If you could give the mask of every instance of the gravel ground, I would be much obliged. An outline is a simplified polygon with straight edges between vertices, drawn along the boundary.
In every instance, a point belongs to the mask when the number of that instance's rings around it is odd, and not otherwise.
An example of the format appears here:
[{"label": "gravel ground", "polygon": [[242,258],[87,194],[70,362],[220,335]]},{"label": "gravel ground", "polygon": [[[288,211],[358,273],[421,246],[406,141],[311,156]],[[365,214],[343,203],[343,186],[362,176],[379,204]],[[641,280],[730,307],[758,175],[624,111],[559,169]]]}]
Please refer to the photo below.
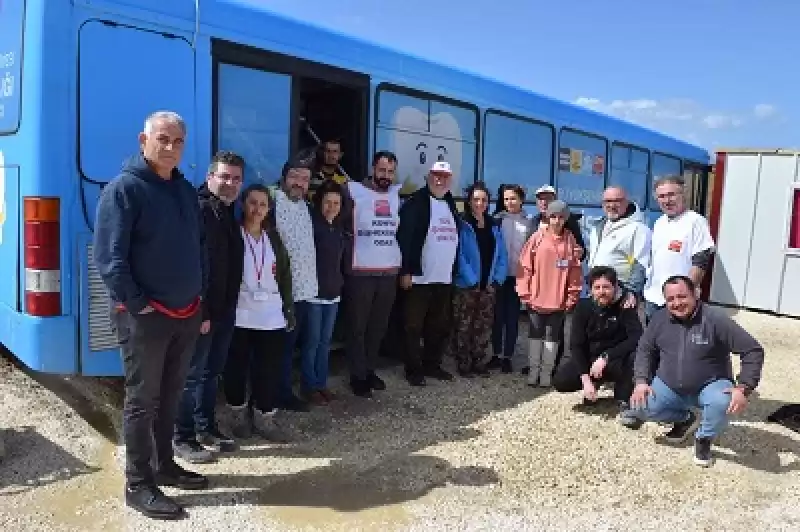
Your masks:
[{"label": "gravel ground", "polygon": [[[664,530],[800,530],[800,435],[762,420],[784,402],[798,402],[796,345],[800,339],[800,321],[741,312],[735,317],[767,347],[766,375],[756,400],[716,446],[717,463],[708,471],[692,465],[690,446],[670,447],[653,441],[663,428],[650,423],[637,432],[624,429],[613,420],[613,408],[600,406],[589,412],[574,407],[580,402],[578,394],[560,395],[529,389],[521,376],[494,375],[491,379],[438,384],[412,391],[404,382],[399,366],[384,370],[389,389],[370,402],[347,396],[342,379],[334,378],[333,387],[343,392],[340,402],[309,414],[286,415],[281,421],[303,440],[288,446],[247,445],[233,456],[198,468],[212,477],[213,490],[177,495],[189,509],[191,517],[174,525],[149,521],[123,507],[120,450],[112,441],[119,422],[119,392],[104,381],[75,380],[70,387],[58,379],[36,380],[4,361],[0,362],[0,427],[4,427],[7,456],[0,464],[0,523],[8,530],[64,531],[295,530]],[[74,394],[75,388],[93,399],[89,402]]]}]

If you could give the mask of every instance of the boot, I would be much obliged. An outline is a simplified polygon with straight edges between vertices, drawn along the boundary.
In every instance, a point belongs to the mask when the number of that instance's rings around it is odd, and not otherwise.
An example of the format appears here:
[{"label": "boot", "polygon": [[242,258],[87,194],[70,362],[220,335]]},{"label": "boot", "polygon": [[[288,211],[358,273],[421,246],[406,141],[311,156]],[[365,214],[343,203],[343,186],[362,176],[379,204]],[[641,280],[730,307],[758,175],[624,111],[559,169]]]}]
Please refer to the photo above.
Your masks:
[{"label": "boot", "polygon": [[272,443],[290,443],[292,439],[289,435],[278,426],[275,417],[277,412],[276,408],[268,412],[263,412],[255,408],[254,413],[253,424],[255,432],[261,437]]},{"label": "boot", "polygon": [[535,386],[538,384],[540,369],[542,363],[543,343],[541,339],[537,338],[538,339],[529,339],[529,346],[528,359],[529,371],[527,379],[528,385]]},{"label": "boot", "polygon": [[559,346],[558,342],[545,341],[543,344],[542,359],[539,377],[539,383],[540,387],[548,388],[551,387],[551,381]]},{"label": "boot", "polygon": [[239,406],[230,406],[231,416],[231,430],[234,437],[238,439],[249,439],[252,435],[252,424],[250,415],[250,411],[247,404]]}]

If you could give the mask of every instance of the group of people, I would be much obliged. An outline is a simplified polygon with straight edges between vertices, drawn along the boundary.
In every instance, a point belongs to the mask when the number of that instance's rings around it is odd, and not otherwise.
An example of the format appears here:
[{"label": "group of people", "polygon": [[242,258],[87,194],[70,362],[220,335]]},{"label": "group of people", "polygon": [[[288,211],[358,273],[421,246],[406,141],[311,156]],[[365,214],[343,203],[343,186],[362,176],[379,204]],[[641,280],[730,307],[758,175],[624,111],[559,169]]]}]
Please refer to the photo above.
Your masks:
[{"label": "group of people", "polygon": [[[451,354],[461,377],[488,376],[493,367],[510,374],[522,308],[530,318],[527,364],[522,368],[530,385],[583,392],[584,401],[595,402],[600,382],[614,381],[622,424],[634,428],[647,419],[674,423],[670,436],[683,438],[698,421],[691,409],[699,405],[704,411],[696,440],[696,460],[710,464],[710,443],[723,428],[728,414],[741,410],[760,378],[764,350],[734,322],[698,301],[696,290],[714,252],[705,219],[685,207],[682,181],[676,177],[656,181],[655,194],[664,213],[651,232],[621,187],[609,187],[603,195],[604,217],[589,226],[588,247],[584,242],[579,219],[548,184],[535,193],[539,213],[531,218],[523,212],[524,190],[516,185],[502,185],[493,214],[491,192],[481,181],[469,186],[462,214],[450,190],[453,174],[447,161],[433,162],[424,186],[402,202],[396,181],[397,157],[383,150],[373,157],[371,175],[359,182],[336,174],[338,143],[325,143],[322,164],[298,157],[285,163],[277,186],[244,185],[245,160],[234,152],[220,151],[211,159],[204,184],[197,191],[178,169],[187,133],[182,117],[166,111],[149,115],[139,139],[140,151],[103,190],[98,204],[94,236],[94,260],[110,296],[111,321],[121,347],[125,381],[126,504],[148,516],[167,519],[182,516],[183,508],[161,491],[160,485],[203,490],[209,479],[177,464],[175,455],[190,463],[206,462],[253,434],[280,444],[293,438],[275,421],[278,410],[303,410],[337,400],[328,383],[328,356],[340,306],[344,312],[345,346],[351,393],[367,399],[387,386],[374,369],[387,334],[401,341],[407,382],[422,387],[428,378],[448,382],[455,377],[443,368],[443,355]],[[214,416],[220,378],[233,423],[231,435],[221,431]],[[735,385],[728,352],[742,353],[743,367]],[[300,352],[300,394],[295,393],[292,376],[294,353]],[[588,263],[590,299],[581,299],[584,261]]]}]

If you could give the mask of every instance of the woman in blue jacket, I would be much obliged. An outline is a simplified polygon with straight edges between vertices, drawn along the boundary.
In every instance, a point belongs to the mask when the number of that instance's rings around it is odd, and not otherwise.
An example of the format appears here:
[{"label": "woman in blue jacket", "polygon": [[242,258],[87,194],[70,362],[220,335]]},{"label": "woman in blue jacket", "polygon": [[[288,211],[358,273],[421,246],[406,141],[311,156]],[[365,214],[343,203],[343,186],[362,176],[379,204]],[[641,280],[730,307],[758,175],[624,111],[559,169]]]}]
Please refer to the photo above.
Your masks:
[{"label": "woman in blue jacket", "polygon": [[469,378],[477,375],[488,377],[490,373],[483,362],[491,333],[494,317],[495,295],[498,288],[505,281],[507,270],[507,254],[500,225],[487,213],[491,194],[483,182],[477,182],[468,188],[463,223],[459,224],[459,248],[457,273],[454,280],[455,290],[453,305],[454,324],[451,349],[458,363],[459,375]]}]

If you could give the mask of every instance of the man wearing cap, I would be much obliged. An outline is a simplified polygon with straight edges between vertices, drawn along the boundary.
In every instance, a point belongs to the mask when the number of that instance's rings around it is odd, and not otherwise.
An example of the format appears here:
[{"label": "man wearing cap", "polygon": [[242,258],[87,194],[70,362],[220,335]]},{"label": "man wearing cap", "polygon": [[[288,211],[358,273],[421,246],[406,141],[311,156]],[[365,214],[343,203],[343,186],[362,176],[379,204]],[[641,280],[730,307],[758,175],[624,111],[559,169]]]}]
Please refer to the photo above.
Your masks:
[{"label": "man wearing cap", "polygon": [[404,330],[406,335],[406,358],[405,371],[408,382],[414,386],[425,386],[425,376],[448,382],[454,377],[441,367],[442,355],[449,332],[451,308],[452,284],[457,263],[459,215],[450,189],[452,181],[451,165],[444,161],[436,161],[426,177],[427,185],[414,193],[401,207],[399,213],[399,224],[396,237],[402,254],[402,263],[399,274],[401,288],[407,291],[403,315]]}]

